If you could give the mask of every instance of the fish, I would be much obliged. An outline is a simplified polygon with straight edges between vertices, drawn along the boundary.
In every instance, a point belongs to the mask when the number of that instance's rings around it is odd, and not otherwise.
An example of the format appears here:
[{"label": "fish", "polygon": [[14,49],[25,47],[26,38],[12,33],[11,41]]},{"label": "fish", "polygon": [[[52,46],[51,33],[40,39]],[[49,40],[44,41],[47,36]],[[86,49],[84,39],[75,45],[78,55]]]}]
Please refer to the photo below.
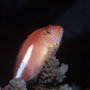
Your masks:
[{"label": "fish", "polygon": [[31,33],[26,39],[23,43],[21,47],[17,56],[16,65],[15,63],[14,73],[13,77],[16,78],[20,78],[27,82],[28,81],[32,79],[36,75],[39,73],[40,73],[40,71],[43,65],[47,59],[54,55],[56,55],[56,53],[59,47],[60,47],[61,39],[62,41],[63,32],[63,28],[62,26],[54,25],[48,25],[48,26],[38,29]]}]

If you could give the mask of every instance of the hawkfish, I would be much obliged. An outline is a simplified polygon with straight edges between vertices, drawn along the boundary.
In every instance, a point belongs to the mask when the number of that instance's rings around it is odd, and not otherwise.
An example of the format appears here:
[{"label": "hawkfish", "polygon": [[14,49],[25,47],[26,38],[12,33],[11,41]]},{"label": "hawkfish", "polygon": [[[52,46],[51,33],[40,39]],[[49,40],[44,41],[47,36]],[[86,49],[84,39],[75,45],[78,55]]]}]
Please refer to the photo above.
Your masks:
[{"label": "hawkfish", "polygon": [[29,35],[26,39],[22,45],[18,54],[16,63],[14,71],[14,78],[20,78],[27,82],[28,81],[32,79],[33,77],[39,73],[40,73],[40,71],[43,65],[47,59],[56,54],[57,51],[60,46],[61,41],[63,34],[63,30],[62,26],[50,25],[45,27],[44,27],[36,30]]}]

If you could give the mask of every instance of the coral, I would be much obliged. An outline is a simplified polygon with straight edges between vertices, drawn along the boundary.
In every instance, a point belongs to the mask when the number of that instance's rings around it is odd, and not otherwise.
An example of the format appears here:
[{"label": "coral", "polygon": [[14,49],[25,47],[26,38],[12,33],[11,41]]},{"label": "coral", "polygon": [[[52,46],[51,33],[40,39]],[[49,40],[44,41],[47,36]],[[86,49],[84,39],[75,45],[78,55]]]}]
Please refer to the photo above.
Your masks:
[{"label": "coral", "polygon": [[9,85],[8,85],[4,88],[1,90],[27,90],[26,87],[26,82],[25,84],[24,80],[22,80],[19,78],[17,79],[16,78],[12,79],[9,83]]},{"label": "coral", "polygon": [[[68,84],[61,85],[61,83],[62,83],[64,78],[66,78],[66,75],[65,75],[68,69],[68,65],[67,64],[59,63],[61,62],[57,59],[55,58],[57,57],[53,56],[47,60],[46,61],[42,68],[40,73],[34,85],[30,86],[30,89],[29,90],[72,90],[72,88],[68,86]],[[26,84],[23,79],[22,81],[20,78],[18,79],[15,78],[9,82],[9,85],[8,85],[4,88],[1,90],[27,90],[26,88]]]},{"label": "coral", "polygon": [[33,87],[33,90],[72,90],[67,86],[69,85],[60,85],[65,77],[67,77],[65,75],[68,69],[68,65],[67,64],[63,64],[63,62],[61,65],[58,59],[57,60],[55,56],[54,56],[52,57],[47,60],[46,60],[45,64],[44,64],[42,69],[39,75],[38,79],[36,83]]},{"label": "coral", "polygon": [[34,90],[72,90],[72,88],[67,85],[69,84],[64,84],[66,85],[62,85],[59,87],[47,88],[45,88],[39,87]]},{"label": "coral", "polygon": [[48,61],[47,59],[43,67],[39,76],[39,83],[43,84],[43,85],[47,84],[51,84],[52,82],[52,84],[61,83],[63,79],[63,78],[67,77],[64,75],[68,69],[68,65],[63,64],[62,63],[60,67],[59,64],[60,66],[59,60],[54,57],[51,57],[51,59],[50,57]]},{"label": "coral", "polygon": [[[9,84],[8,88],[11,90],[27,90],[26,87],[26,82],[25,84],[24,80],[19,79],[21,78],[17,79],[15,78],[9,82]],[[13,89],[14,88],[16,89]]]},{"label": "coral", "polygon": [[69,84],[65,84],[61,86],[60,89],[61,90],[72,90],[72,88],[67,85]]}]

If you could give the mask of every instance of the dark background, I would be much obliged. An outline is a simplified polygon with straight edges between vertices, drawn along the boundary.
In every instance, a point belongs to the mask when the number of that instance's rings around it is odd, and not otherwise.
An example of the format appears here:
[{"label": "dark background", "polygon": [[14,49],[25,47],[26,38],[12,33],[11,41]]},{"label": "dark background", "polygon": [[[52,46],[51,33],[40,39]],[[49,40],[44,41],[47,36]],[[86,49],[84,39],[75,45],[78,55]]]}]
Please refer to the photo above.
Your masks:
[{"label": "dark background", "polygon": [[39,28],[46,26],[50,24],[63,26],[64,30],[64,36],[62,41],[61,46],[57,54],[57,59],[58,57],[61,61],[62,62],[67,63],[69,66],[69,70],[67,74],[67,79],[65,79],[65,83],[67,83],[72,86],[73,85],[75,84],[80,87],[80,90],[85,90],[88,88],[90,88],[90,0],[58,0],[52,1],[50,2],[46,1],[30,0],[0,0],[0,86],[5,86],[8,82],[8,81],[12,79],[13,68],[15,64],[16,58],[21,45],[28,35],[36,29]]}]

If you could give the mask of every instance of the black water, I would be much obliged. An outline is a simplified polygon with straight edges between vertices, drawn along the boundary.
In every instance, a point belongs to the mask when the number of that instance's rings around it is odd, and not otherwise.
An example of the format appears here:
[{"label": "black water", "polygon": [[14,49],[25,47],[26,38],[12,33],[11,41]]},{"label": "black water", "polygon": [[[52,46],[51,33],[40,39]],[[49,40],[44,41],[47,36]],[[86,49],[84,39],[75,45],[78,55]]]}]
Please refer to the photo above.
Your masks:
[{"label": "black water", "polygon": [[7,84],[10,79],[12,79],[13,68],[15,64],[16,58],[21,45],[27,36],[36,29],[42,27],[46,26],[50,24],[58,25],[62,25],[64,29],[64,35],[61,46],[57,54],[57,56],[61,61],[62,62],[67,63],[69,66],[69,70],[67,74],[68,77],[67,78],[65,81],[65,83],[67,83],[71,85],[74,83],[84,90],[88,88],[90,88],[90,73],[89,75],[90,67],[90,0],[70,0],[64,1],[66,0],[54,1],[50,2],[44,1],[26,0],[8,0],[10,1],[5,0],[1,0],[0,3],[0,86],[2,86],[2,87]]}]

